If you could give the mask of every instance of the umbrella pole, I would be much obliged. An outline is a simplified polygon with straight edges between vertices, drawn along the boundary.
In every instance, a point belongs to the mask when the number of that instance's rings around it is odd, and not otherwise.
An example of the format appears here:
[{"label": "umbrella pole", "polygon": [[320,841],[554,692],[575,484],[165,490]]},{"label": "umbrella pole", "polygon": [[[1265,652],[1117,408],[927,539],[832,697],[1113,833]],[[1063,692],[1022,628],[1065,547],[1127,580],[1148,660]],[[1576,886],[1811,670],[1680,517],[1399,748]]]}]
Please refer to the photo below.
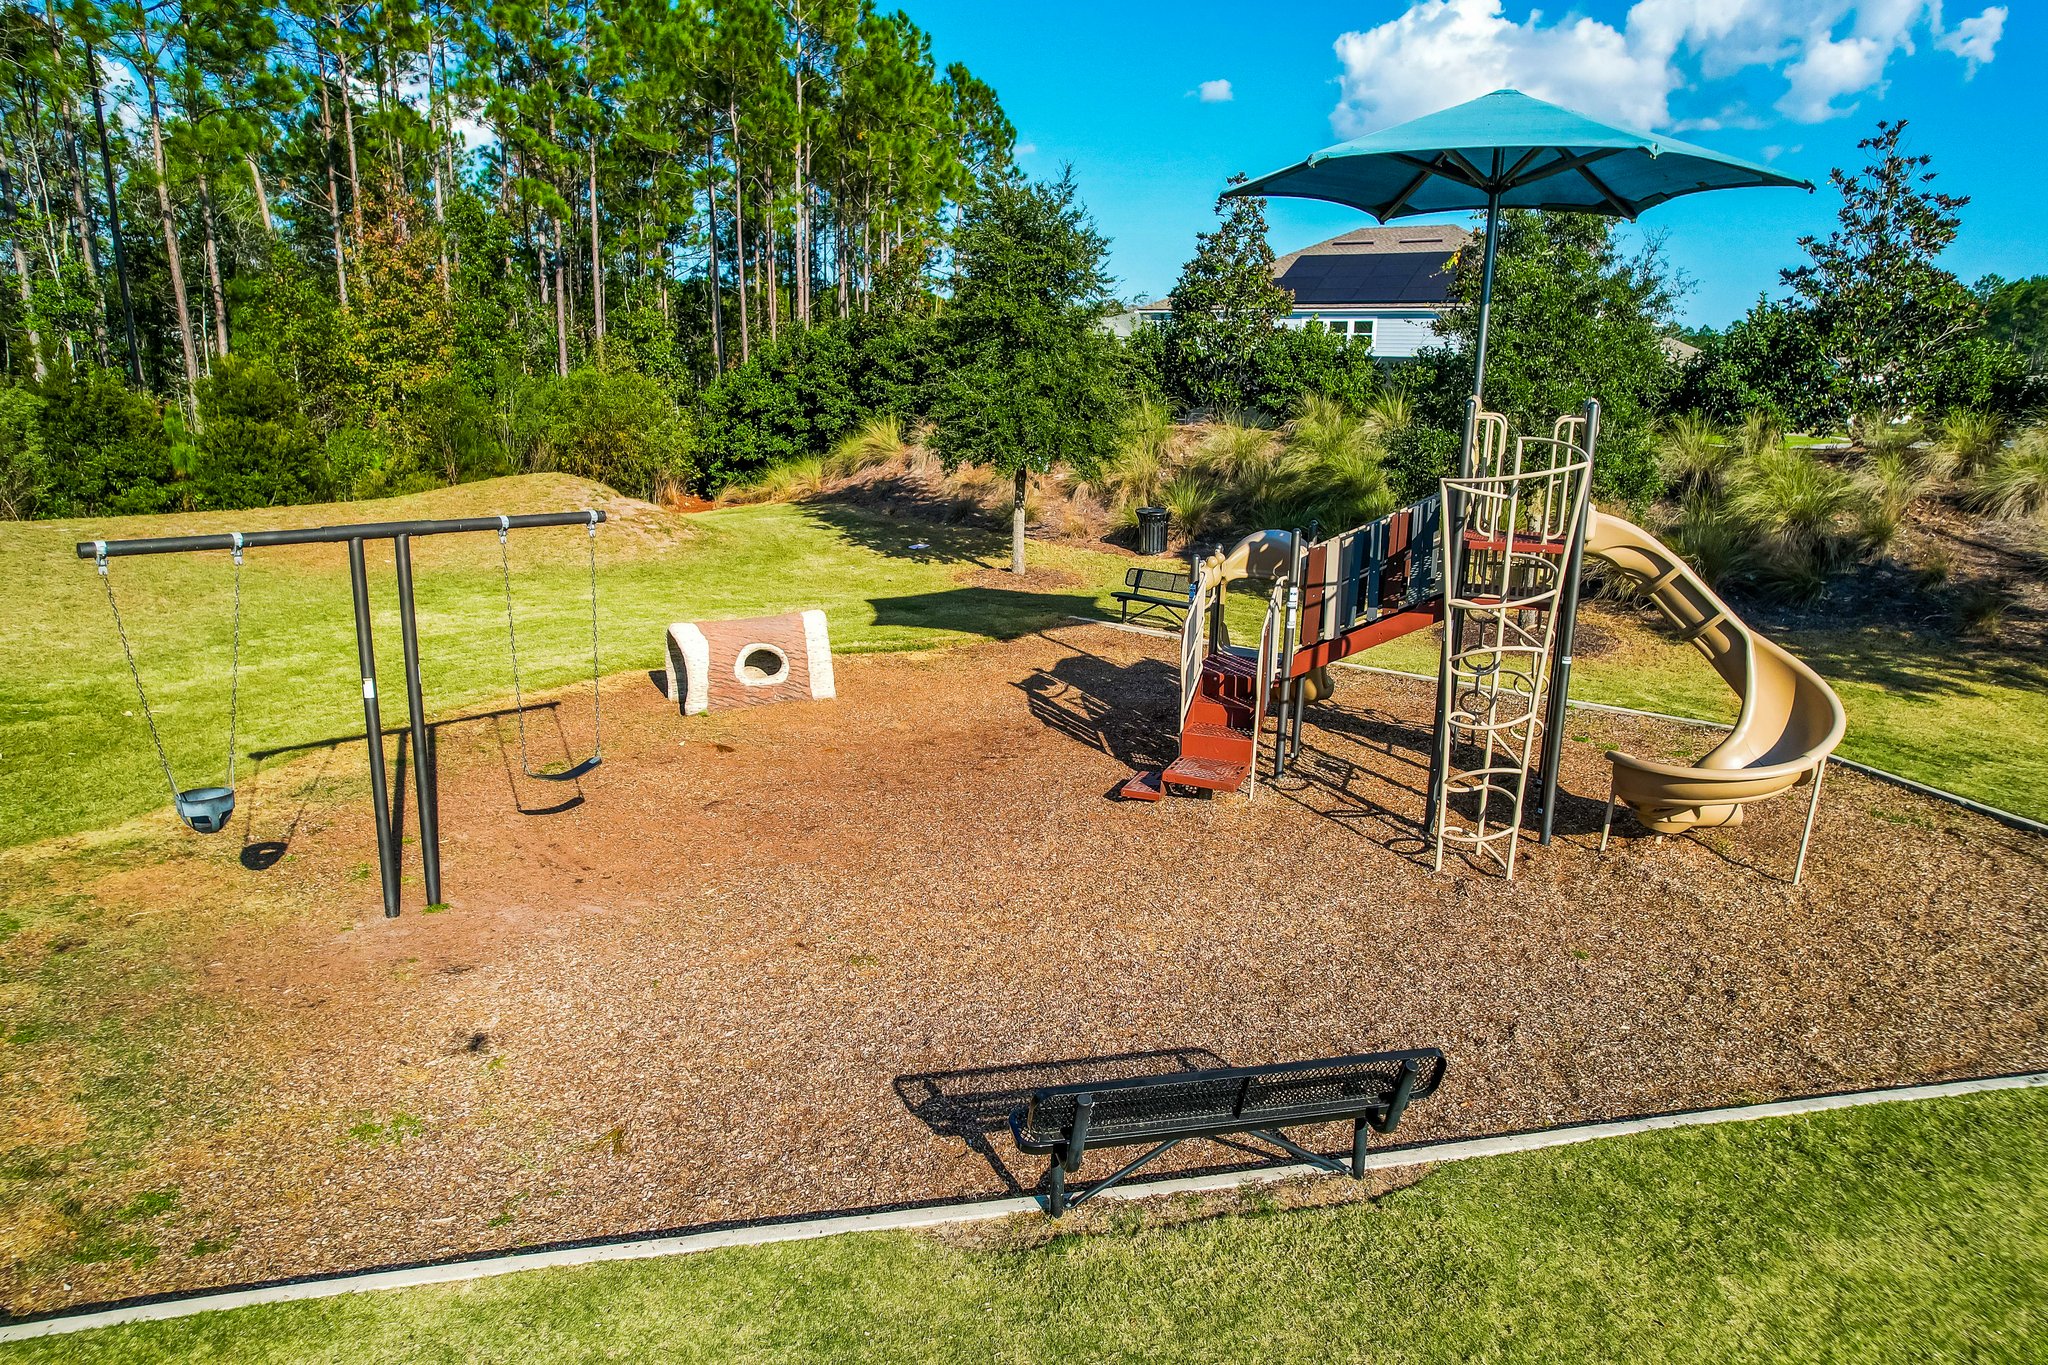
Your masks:
[{"label": "umbrella pole", "polygon": [[1498,242],[1500,207],[1500,193],[1496,190],[1489,194],[1485,240],[1481,297],[1473,395],[1475,399],[1482,399],[1487,353],[1487,345]]}]

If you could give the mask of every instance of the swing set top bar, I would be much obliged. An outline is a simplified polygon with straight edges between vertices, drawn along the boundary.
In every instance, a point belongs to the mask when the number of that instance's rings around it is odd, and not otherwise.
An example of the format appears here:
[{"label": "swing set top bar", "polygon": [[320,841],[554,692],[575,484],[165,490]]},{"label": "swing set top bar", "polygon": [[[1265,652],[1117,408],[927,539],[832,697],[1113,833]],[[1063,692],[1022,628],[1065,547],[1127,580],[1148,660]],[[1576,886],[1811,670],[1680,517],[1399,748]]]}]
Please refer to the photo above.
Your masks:
[{"label": "swing set top bar", "polygon": [[[588,509],[580,511],[524,514],[447,519],[385,522],[309,528],[269,530],[240,533],[242,548],[321,543],[337,543],[507,529],[594,524],[608,520],[603,510]],[[102,552],[109,557],[234,549],[233,533],[77,542],[77,558],[95,560]]]}]

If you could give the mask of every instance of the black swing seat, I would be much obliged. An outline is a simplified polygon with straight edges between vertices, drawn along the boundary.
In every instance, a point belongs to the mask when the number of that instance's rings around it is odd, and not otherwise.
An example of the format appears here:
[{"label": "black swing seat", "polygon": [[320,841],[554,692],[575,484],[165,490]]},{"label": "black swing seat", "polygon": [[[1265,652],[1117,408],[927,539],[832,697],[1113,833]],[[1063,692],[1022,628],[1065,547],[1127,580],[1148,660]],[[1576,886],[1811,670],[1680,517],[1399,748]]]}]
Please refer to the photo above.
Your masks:
[{"label": "black swing seat", "polygon": [[[1013,1136],[1021,1151],[1050,1158],[1045,1209],[1054,1217],[1104,1191],[1185,1140],[1241,1134],[1264,1141],[1289,1156],[1328,1172],[1364,1176],[1368,1132],[1393,1133],[1409,1103],[1432,1093],[1441,1082],[1447,1063],[1440,1049],[1426,1048],[1243,1068],[1186,1071],[1041,1089],[1009,1117]],[[1066,1183],[1089,1149],[1148,1143],[1157,1145],[1107,1178],[1070,1199]],[[1281,1134],[1280,1128],[1344,1120],[1353,1122],[1353,1145],[1349,1165],[1305,1150]]]},{"label": "black swing seat", "polygon": [[603,760],[601,755],[594,754],[571,767],[559,772],[528,772],[528,776],[538,780],[551,781],[572,781],[584,776],[601,765]]},{"label": "black swing seat", "polygon": [[204,787],[177,792],[175,799],[176,810],[182,820],[196,832],[204,834],[218,833],[228,825],[235,807],[235,795],[231,787]]}]

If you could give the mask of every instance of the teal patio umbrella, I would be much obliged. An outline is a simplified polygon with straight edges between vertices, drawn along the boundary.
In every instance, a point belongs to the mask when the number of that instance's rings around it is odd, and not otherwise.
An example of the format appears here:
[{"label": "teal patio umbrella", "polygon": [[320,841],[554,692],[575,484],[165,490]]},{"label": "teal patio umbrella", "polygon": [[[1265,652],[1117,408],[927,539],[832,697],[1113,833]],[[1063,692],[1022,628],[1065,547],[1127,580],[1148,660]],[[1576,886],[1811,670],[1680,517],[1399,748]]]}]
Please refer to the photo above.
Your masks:
[{"label": "teal patio umbrella", "polygon": [[1297,197],[1333,201],[1362,209],[1382,222],[1423,214],[1485,210],[1487,219],[1474,395],[1482,394],[1501,208],[1592,212],[1633,220],[1644,211],[1682,195],[1717,189],[1779,186],[1814,190],[1812,183],[1671,138],[1614,127],[1514,90],[1506,89],[1315,153],[1304,161],[1226,191],[1226,197]]}]

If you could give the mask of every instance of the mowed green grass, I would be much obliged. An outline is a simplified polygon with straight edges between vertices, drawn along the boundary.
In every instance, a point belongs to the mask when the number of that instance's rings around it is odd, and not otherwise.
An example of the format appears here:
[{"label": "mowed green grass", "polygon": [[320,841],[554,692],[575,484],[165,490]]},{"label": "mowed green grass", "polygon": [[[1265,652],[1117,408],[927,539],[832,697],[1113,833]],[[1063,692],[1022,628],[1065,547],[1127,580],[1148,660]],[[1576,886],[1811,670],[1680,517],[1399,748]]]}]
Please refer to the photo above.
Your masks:
[{"label": "mowed green grass", "polygon": [[868,1234],[256,1308],[31,1342],[0,1352],[5,1362],[714,1361],[1233,1361],[2024,1362],[2048,1355],[2048,1093],[2029,1091],[1876,1106],[1798,1118],[1666,1132],[1447,1166],[1371,1205],[1225,1218],[1191,1225],[1058,1240],[1028,1251],[966,1251],[908,1234]]},{"label": "mowed green grass", "polygon": [[[599,532],[600,627],[606,674],[660,668],[662,629],[673,620],[824,608],[840,653],[925,648],[1016,636],[1109,608],[1131,558],[1034,542],[1032,566],[1059,571],[1071,586],[1017,591],[965,583],[962,575],[1008,562],[1003,537],[986,531],[900,522],[837,505],[771,505],[678,516],[644,510]],[[167,806],[167,796],[96,574],[72,552],[79,539],[580,507],[614,500],[608,490],[561,476],[523,476],[373,503],[83,523],[0,523],[0,570],[10,583],[0,647],[0,847],[91,829]],[[1843,754],[2034,817],[2048,818],[2048,661],[1934,632],[1799,632],[1781,638],[1836,683],[1849,714]],[[251,552],[245,574],[239,746],[243,765],[290,760],[292,747],[362,733],[346,555],[338,545]],[[114,583],[178,780],[189,787],[223,780],[227,747],[230,577],[225,553],[115,561]],[[488,534],[419,540],[414,546],[428,710],[438,718],[509,701],[512,691],[497,540]],[[573,684],[589,665],[584,532],[571,528],[515,534],[511,552],[524,681],[531,692]],[[1736,703],[1693,651],[1645,630],[1625,629],[1621,649],[1581,660],[1575,696],[1714,720],[1732,719]],[[371,545],[369,560],[386,728],[405,721],[389,546]],[[1372,664],[1434,672],[1435,646],[1417,635],[1362,656]],[[1255,640],[1262,603],[1240,595],[1231,603],[1234,634]],[[564,720],[573,726],[577,695],[563,693]],[[340,791],[365,779],[337,770]]]},{"label": "mowed green grass", "polygon": [[[1934,632],[1921,634],[1874,627],[1850,630],[1782,632],[1772,636],[1827,677],[1843,702],[1848,722],[1840,755],[1922,781],[2018,814],[2048,821],[2048,659]],[[1577,660],[1571,690],[1574,698],[1727,723],[1737,714],[1737,701],[1695,650],[1647,631],[1629,631],[1613,651]],[[1434,636],[1411,636],[1361,657],[1364,663],[1434,675],[1438,665]]]},{"label": "mowed green grass", "polygon": [[[680,516],[645,508],[598,531],[600,655],[606,674],[661,668],[663,629],[676,620],[824,608],[837,652],[915,649],[1014,637],[1105,608],[1132,559],[1034,543],[1031,566],[1063,572],[1075,585],[1047,591],[1015,591],[961,583],[963,572],[1008,565],[1006,540],[983,530],[901,523],[838,506],[771,505]],[[98,827],[169,804],[98,575],[73,552],[78,540],[580,508],[617,502],[609,489],[545,474],[504,479],[378,502],[185,516],[0,524],[0,576],[10,583],[0,641],[0,847]],[[327,545],[249,551],[244,572],[239,746],[245,775],[253,755],[364,731],[345,546]],[[113,560],[113,585],[174,770],[182,787],[218,784],[226,772],[232,579],[224,552]],[[510,700],[513,691],[498,540],[487,533],[419,539],[413,549],[427,708],[437,718]],[[591,658],[585,531],[574,528],[514,532],[510,547],[522,680],[530,693],[587,678]],[[391,547],[367,546],[385,727],[406,722]]]}]

